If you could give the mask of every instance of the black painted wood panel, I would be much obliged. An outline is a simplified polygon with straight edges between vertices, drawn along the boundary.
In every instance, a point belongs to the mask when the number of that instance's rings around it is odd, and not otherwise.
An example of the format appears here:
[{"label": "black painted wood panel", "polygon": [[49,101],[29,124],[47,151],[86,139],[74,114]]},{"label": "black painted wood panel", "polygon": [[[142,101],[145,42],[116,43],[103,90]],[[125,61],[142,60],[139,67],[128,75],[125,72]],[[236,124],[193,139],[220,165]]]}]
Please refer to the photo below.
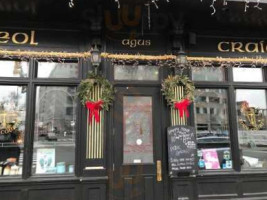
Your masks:
[{"label": "black painted wood panel", "polygon": [[75,200],[75,188],[60,188],[62,189],[57,188],[55,189],[42,189],[30,190],[29,192],[29,196],[28,200]]},{"label": "black painted wood panel", "polygon": [[133,179],[130,177],[128,178],[124,178],[124,200],[131,200],[132,198],[132,194],[133,190],[132,192]]},{"label": "black painted wood panel", "polygon": [[150,200],[150,199],[154,199],[154,177],[144,177],[144,189],[145,199]]},{"label": "black painted wood panel", "polygon": [[20,191],[18,190],[11,190],[9,191],[1,191],[0,194],[0,200],[20,200]]}]

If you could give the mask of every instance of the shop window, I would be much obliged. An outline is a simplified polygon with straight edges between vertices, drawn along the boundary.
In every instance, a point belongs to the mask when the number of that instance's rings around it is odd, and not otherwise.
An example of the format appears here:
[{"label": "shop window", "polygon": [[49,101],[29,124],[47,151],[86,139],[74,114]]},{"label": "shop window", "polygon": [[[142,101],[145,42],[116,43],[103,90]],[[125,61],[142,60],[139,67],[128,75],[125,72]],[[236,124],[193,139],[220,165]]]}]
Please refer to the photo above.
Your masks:
[{"label": "shop window", "polygon": [[245,68],[242,67],[238,68],[233,68],[233,75],[234,81],[239,82],[261,82],[263,81],[263,77],[262,68]]},{"label": "shop window", "polygon": [[48,62],[38,62],[38,66],[37,75],[38,78],[78,78],[79,72],[78,63],[66,63]]},{"label": "shop window", "polygon": [[238,131],[239,145],[243,162],[242,169],[260,168],[267,168],[267,122],[266,90],[257,89],[236,89],[236,105],[237,109]]},{"label": "shop window", "polygon": [[0,63],[0,68],[1,70],[0,77],[19,77],[24,78],[28,77],[29,69],[29,63],[24,61],[9,61],[1,60]]},{"label": "shop window", "polygon": [[36,102],[34,140],[34,148],[32,168],[33,174],[74,174],[75,152],[75,142],[76,106],[76,91],[75,87],[60,87],[38,86],[36,89]]},{"label": "shop window", "polygon": [[[197,133],[198,153],[198,165],[200,170],[204,169],[209,170],[228,169],[232,169],[232,164],[230,142],[228,120],[228,113],[223,112],[228,110],[228,103],[226,102],[221,103],[220,99],[227,99],[227,91],[223,89],[196,89],[195,91],[195,121]],[[203,109],[203,113],[206,115],[199,114],[196,110],[200,105]],[[202,102],[203,97],[210,100],[213,99],[212,104],[212,108],[210,102]],[[209,109],[209,113],[207,112]]]},{"label": "shop window", "polygon": [[22,175],[23,161],[24,143],[25,129],[26,105],[26,96],[27,90],[26,86],[5,86],[1,85],[0,88],[0,176]]},{"label": "shop window", "polygon": [[132,80],[141,81],[158,81],[159,79],[159,67],[157,66],[139,65],[114,65],[114,79],[117,80],[124,80],[128,81]]},{"label": "shop window", "polygon": [[223,68],[209,67],[196,67],[192,68],[192,79],[195,81],[225,81],[225,72]]},{"label": "shop window", "polygon": [[124,164],[136,164],[153,163],[153,141],[152,118],[152,97],[130,96],[125,96],[123,99],[123,121],[124,125],[123,136],[124,145],[123,146],[123,150],[124,154],[123,159]]}]

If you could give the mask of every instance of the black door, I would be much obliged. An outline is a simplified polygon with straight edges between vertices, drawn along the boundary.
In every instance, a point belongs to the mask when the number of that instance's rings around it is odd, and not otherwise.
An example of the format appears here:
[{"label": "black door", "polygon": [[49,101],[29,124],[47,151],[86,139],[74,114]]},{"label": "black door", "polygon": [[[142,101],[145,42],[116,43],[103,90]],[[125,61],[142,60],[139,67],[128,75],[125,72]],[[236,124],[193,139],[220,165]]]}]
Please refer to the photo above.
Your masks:
[{"label": "black door", "polygon": [[114,111],[114,146],[113,153],[114,157],[112,185],[112,195],[114,200],[164,200],[163,196],[162,163],[161,119],[160,114],[160,87],[116,87],[116,97]]}]

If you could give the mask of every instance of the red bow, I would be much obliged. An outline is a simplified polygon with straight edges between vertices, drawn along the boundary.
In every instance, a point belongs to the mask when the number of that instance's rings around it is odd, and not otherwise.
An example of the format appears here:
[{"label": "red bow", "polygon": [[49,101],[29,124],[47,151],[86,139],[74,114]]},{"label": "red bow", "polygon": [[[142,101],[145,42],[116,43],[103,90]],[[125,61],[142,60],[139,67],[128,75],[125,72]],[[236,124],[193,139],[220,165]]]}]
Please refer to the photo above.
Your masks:
[{"label": "red bow", "polygon": [[183,99],[182,101],[178,102],[175,103],[174,107],[179,110],[179,114],[180,118],[184,118],[183,117],[185,111],[186,116],[189,117],[189,113],[187,108],[190,104],[190,101],[187,99]]},{"label": "red bow", "polygon": [[102,107],[103,101],[101,100],[97,102],[92,102],[90,101],[86,102],[86,106],[90,114],[89,115],[89,121],[91,124],[93,116],[95,117],[95,120],[98,124],[100,121],[99,111],[103,108]]}]

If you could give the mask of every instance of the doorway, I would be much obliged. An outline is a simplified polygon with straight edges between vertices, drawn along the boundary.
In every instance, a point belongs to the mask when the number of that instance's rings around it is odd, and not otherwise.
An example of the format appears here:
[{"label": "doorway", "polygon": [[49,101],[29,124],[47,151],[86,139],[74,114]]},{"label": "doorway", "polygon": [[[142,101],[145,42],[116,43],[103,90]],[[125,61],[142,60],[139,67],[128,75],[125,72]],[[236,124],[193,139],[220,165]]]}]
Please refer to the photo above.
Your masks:
[{"label": "doorway", "polygon": [[162,150],[161,117],[160,113],[161,110],[160,87],[116,87],[116,96],[114,108],[114,141],[113,148],[113,174],[111,182],[112,194],[113,200],[163,200],[163,186],[162,163],[163,157]]}]

